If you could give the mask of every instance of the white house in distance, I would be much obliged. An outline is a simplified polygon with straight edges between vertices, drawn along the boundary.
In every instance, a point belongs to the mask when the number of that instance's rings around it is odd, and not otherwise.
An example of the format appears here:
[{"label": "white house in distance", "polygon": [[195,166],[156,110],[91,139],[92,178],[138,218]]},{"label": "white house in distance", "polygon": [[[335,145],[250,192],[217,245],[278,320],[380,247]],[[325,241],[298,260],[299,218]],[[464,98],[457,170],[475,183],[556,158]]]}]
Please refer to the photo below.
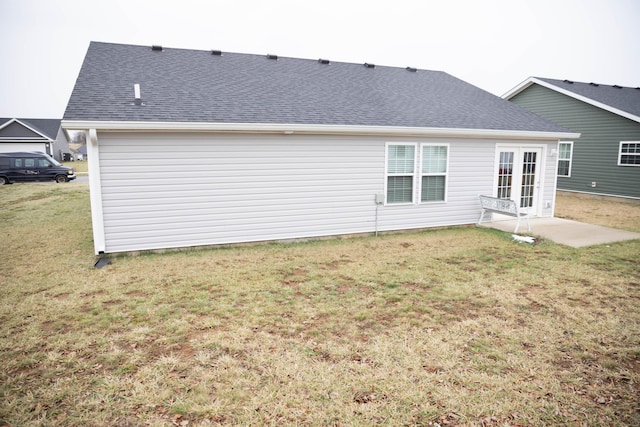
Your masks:
[{"label": "white house in distance", "polygon": [[575,138],[579,135],[443,72],[416,69],[259,55],[99,43],[90,45],[61,125],[68,130],[85,130],[87,139],[95,254],[398,230],[476,223],[480,211],[479,194],[515,199],[535,216],[553,216],[555,199],[557,148],[559,138]]},{"label": "white house in distance", "polygon": [[35,119],[13,118],[0,118],[0,152],[38,151],[48,154],[61,162],[63,153],[69,152],[68,142],[60,125],[61,119]]}]

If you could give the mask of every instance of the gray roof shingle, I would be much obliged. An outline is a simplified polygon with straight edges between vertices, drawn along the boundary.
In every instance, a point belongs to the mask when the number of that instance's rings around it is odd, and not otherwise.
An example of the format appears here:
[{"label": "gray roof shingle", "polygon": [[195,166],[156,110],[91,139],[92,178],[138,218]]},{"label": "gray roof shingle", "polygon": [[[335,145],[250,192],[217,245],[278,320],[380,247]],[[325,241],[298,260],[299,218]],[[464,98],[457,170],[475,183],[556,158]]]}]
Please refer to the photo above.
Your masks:
[{"label": "gray roof shingle", "polygon": [[536,77],[536,79],[546,82],[560,88],[616,109],[640,117],[640,88],[623,87],[618,85],[609,85],[593,83],[587,83]]},{"label": "gray roof shingle", "polygon": [[[15,118],[19,121],[50,138],[50,139],[55,140],[61,123],[61,119],[47,119]],[[0,118],[0,126],[13,119],[14,118]]]},{"label": "gray roof shingle", "polygon": [[[324,64],[316,60],[288,58],[268,59],[266,55],[256,55],[223,52],[220,56],[208,51],[166,48],[159,52],[151,47],[91,42],[64,116],[64,120],[95,121],[132,121],[344,125],[505,130],[547,132],[568,132],[564,128],[444,72],[423,70],[411,71],[405,68],[381,66],[368,68],[361,64],[334,62]],[[135,105],[133,86],[140,83],[143,105]]]}]

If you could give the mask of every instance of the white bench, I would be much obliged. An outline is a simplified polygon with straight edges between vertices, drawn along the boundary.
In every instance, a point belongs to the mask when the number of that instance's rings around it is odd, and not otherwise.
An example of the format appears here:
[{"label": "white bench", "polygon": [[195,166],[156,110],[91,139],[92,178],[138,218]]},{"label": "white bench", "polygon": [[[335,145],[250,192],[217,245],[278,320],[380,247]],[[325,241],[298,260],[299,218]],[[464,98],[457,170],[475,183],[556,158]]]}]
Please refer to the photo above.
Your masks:
[{"label": "white bench", "polygon": [[512,200],[480,195],[479,197],[482,209],[478,223],[480,225],[486,212],[493,212],[514,217],[518,220],[517,221],[514,233],[517,233],[520,225],[520,218],[526,218],[529,232],[531,231],[528,212],[521,212],[517,203]]}]

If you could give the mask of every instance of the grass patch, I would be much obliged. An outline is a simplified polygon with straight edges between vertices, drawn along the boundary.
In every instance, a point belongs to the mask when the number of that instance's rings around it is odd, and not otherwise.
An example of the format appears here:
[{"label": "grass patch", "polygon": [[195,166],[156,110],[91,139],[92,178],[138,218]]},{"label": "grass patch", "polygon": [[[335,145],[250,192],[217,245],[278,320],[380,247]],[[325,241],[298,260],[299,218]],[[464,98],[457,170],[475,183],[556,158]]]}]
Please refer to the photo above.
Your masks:
[{"label": "grass patch", "polygon": [[640,200],[626,199],[611,197],[594,196],[577,193],[560,192],[557,196],[556,216],[609,227],[624,229],[629,231],[640,232]]},{"label": "grass patch", "polygon": [[74,168],[75,172],[78,173],[87,173],[88,171],[88,163],[85,159],[81,161],[63,162],[62,164],[65,166]]},{"label": "grass patch", "polygon": [[640,240],[574,250],[545,241],[534,246],[514,243],[507,234],[485,228],[457,228],[375,237],[223,248],[114,258],[108,267],[94,270],[87,186],[30,185],[0,187],[0,224],[5,248],[0,273],[3,289],[0,304],[0,424],[21,425],[437,425],[639,425],[638,398],[640,391],[640,271]]}]

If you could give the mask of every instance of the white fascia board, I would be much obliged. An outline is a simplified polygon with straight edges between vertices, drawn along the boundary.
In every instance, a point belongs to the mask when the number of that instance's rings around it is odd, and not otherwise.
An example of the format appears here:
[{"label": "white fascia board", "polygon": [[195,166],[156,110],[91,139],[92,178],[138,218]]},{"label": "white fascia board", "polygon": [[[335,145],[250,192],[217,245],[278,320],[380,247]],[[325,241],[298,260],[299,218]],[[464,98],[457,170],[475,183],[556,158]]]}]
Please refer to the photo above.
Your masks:
[{"label": "white fascia board", "polygon": [[390,127],[384,126],[321,125],[307,124],[272,124],[250,123],[214,123],[192,122],[142,122],[120,121],[84,121],[62,120],[62,128],[70,130],[93,129],[100,131],[177,131],[200,132],[245,133],[310,134],[408,136],[457,137],[480,138],[515,139],[533,139],[554,140],[579,137],[580,133],[527,131],[453,128]]},{"label": "white fascia board", "polygon": [[508,100],[533,84],[537,82],[537,79],[533,78],[534,77],[529,77],[501,96],[504,99]]},{"label": "white fascia board", "polygon": [[16,121],[16,119],[11,119],[1,124],[0,125],[0,130],[4,128],[12,123]]},{"label": "white fascia board", "polygon": [[606,104],[594,100],[559,87],[547,82],[531,77],[520,84],[503,95],[502,98],[508,100],[524,90],[533,84],[537,84],[544,87],[596,107],[634,121],[640,123],[640,117],[618,109]]},{"label": "white fascia board", "polygon": [[[0,126],[0,130],[6,127],[15,122],[26,128],[31,131],[39,135],[43,138],[49,142],[53,142],[55,140],[53,140],[39,131],[19,120],[14,118],[8,121],[1,125]],[[14,139],[31,139],[31,140],[40,142],[42,140],[31,137],[23,137],[19,138],[11,138]]]}]

